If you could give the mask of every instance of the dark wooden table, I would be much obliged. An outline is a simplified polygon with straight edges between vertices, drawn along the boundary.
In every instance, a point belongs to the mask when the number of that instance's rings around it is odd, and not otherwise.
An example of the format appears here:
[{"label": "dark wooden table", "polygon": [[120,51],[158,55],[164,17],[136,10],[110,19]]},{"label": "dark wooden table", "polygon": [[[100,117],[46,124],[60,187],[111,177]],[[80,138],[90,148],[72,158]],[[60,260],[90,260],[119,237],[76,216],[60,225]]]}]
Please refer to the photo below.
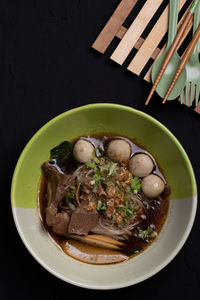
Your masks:
[{"label": "dark wooden table", "polygon": [[200,185],[200,116],[191,109],[181,105],[176,101],[172,101],[163,106],[159,98],[155,95],[150,105],[145,108],[144,101],[151,86],[126,70],[126,66],[120,67],[110,61],[109,57],[112,52],[112,45],[103,57],[90,48],[92,44],[117,5],[119,1],[109,0],[17,0],[0,0],[0,93],[1,105],[0,109],[1,137],[0,143],[2,172],[1,177],[1,225],[1,266],[0,295],[1,299],[63,299],[73,292],[72,297],[81,296],[102,296],[107,295],[113,298],[119,295],[124,298],[139,299],[200,299],[200,212],[198,211],[194,226],[186,243],[174,260],[164,269],[153,277],[135,286],[113,291],[96,291],[79,288],[66,283],[56,278],[40,266],[28,252],[19,237],[13,221],[10,204],[10,186],[15,165],[20,154],[25,145],[37,130],[53,117],[69,109],[90,103],[105,102],[118,103],[130,106],[146,112],[160,121],[173,132],[186,150],[194,168],[198,185]]}]

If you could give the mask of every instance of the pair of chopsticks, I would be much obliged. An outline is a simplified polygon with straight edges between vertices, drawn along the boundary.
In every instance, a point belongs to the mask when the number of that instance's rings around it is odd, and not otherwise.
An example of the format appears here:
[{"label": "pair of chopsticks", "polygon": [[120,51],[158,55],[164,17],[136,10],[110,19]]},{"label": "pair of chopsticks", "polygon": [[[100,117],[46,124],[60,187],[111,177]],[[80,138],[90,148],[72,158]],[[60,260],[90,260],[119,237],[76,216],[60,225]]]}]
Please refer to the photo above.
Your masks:
[{"label": "pair of chopsticks", "polygon": [[[170,48],[161,68],[158,74],[150,92],[144,105],[148,105],[160,81],[172,57],[175,51],[177,50],[183,34],[186,29],[188,24],[192,18],[195,10],[197,6],[200,2],[200,0],[194,0],[186,16],[184,21],[177,34],[172,44],[171,48]],[[192,53],[194,48],[200,37],[200,25],[199,25],[188,47],[183,56],[180,64],[168,90],[164,98],[162,103],[164,104],[169,96],[177,81]]]}]

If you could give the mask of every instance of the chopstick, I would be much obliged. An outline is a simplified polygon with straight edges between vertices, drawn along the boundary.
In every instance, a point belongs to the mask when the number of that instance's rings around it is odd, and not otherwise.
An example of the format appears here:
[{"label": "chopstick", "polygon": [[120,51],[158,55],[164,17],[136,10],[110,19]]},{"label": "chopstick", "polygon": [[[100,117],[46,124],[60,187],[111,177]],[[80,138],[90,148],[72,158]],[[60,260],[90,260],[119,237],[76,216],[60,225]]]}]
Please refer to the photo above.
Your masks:
[{"label": "chopstick", "polygon": [[190,43],[181,60],[181,62],[177,70],[176,74],[175,74],[170,86],[164,98],[162,103],[164,104],[167,100],[178,79],[182,72],[190,57],[192,53],[194,48],[198,41],[200,37],[200,24],[195,33],[195,34],[192,39]]},{"label": "chopstick", "polygon": [[178,32],[169,50],[167,55],[159,72],[153,85],[145,103],[145,105],[148,105],[159,83],[170,61],[174,53],[178,47],[185,30],[186,30],[188,24],[192,18],[193,16],[193,14],[197,6],[200,2],[200,0],[194,0],[188,12],[182,25],[178,31]]}]

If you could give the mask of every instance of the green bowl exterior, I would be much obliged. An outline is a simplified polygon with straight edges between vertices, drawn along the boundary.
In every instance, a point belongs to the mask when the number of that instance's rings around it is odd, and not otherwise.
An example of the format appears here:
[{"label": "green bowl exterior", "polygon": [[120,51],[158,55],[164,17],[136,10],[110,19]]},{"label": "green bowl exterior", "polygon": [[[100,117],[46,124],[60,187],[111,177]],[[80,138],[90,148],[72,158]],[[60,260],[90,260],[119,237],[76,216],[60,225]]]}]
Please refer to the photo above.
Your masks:
[{"label": "green bowl exterior", "polygon": [[33,136],[24,149],[17,163],[13,177],[11,191],[11,202],[13,207],[33,208],[37,208],[38,186],[41,174],[41,165],[44,161],[49,159],[50,150],[64,140],[70,140],[82,135],[92,134],[101,132],[110,133],[114,133],[134,139],[138,143],[143,146],[155,157],[162,169],[167,180],[171,187],[171,199],[187,198],[197,195],[197,188],[194,173],[189,158],[181,145],[171,132],[157,120],[142,112],[129,107],[114,104],[105,103],[101,104],[91,104],[70,110],[54,118],[45,125]]}]

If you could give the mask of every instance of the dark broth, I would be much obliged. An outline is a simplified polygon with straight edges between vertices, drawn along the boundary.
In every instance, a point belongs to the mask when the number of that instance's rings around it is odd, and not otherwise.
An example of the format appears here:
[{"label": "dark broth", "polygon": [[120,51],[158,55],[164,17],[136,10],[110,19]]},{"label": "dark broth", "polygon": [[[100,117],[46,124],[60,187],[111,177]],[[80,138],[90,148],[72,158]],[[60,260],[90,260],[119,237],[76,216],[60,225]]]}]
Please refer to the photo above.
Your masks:
[{"label": "dark broth", "polygon": [[[86,137],[79,137],[89,141],[101,152],[105,151],[109,142],[113,139],[119,138],[126,140],[130,144],[132,151],[131,155],[138,153],[145,153],[149,155],[152,159],[154,163],[154,168],[153,173],[161,177],[165,184],[165,190],[158,199],[153,200],[149,200],[149,206],[148,213],[143,221],[138,226],[144,231],[148,226],[152,227],[158,235],[165,221],[168,211],[169,201],[168,197],[170,193],[170,188],[167,183],[162,172],[160,167],[153,156],[146,150],[142,147],[136,144],[134,141],[127,138],[112,134],[103,134],[97,134]],[[45,177],[43,174],[41,181],[39,191],[39,202],[40,216],[43,224],[45,228],[55,242],[59,245],[61,249],[66,252],[64,248],[67,240],[67,238],[57,235],[52,232],[51,228],[47,226],[45,219],[45,211],[47,204],[47,186]],[[155,239],[155,237],[145,241],[133,234],[132,237],[127,240],[123,241],[125,245],[121,251],[121,253],[131,257],[140,253],[150,245]],[[68,174],[72,172],[80,165],[72,159],[69,164],[62,168],[62,171]],[[76,139],[71,142],[73,143],[78,139]]]}]

